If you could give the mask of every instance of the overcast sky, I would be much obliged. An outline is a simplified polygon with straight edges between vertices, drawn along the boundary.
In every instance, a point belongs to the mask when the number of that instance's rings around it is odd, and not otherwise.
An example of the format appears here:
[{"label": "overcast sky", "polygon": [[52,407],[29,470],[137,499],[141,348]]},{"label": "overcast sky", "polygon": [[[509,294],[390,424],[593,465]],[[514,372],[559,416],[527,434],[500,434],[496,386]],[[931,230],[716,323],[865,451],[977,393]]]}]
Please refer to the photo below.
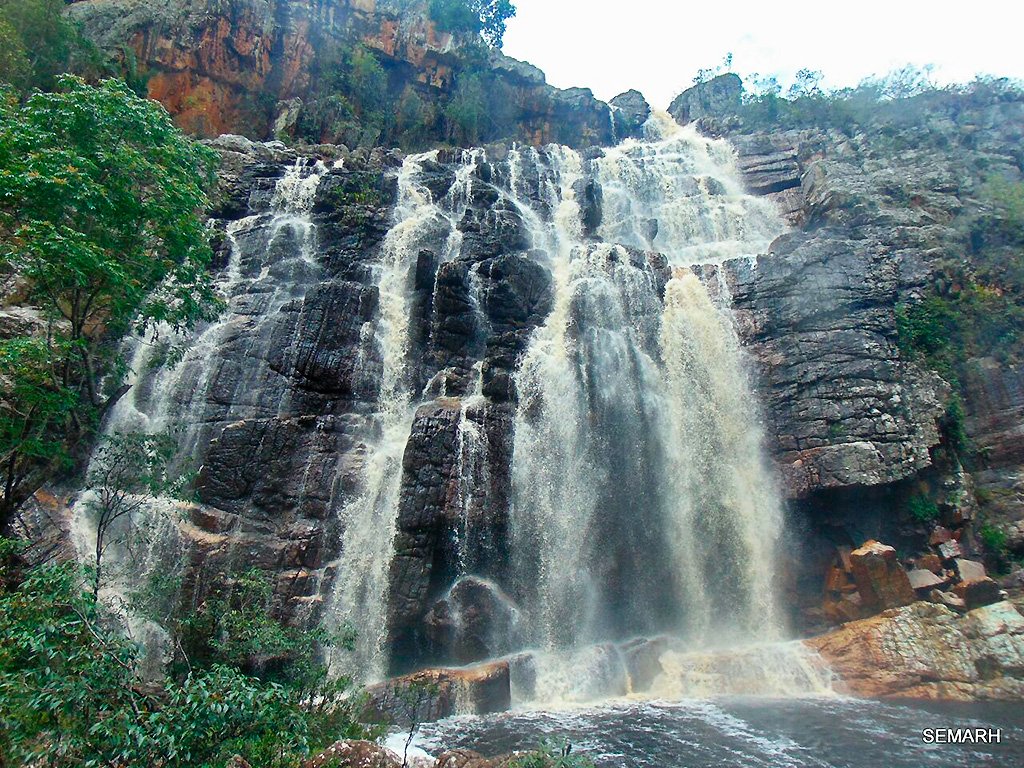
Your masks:
[{"label": "overcast sky", "polygon": [[930,1],[910,0],[773,0],[704,0],[698,3],[673,0],[514,0],[519,12],[508,24],[504,52],[544,69],[549,82],[559,87],[584,86],[605,100],[632,87],[642,91],[654,107],[665,108],[675,95],[690,85],[698,69],[718,65],[729,51],[734,54],[734,72],[775,74],[785,83],[801,67],[824,71],[829,87],[855,85],[867,75],[881,74],[906,64],[935,64],[936,81],[966,82],[979,72],[1024,79],[1024,4],[1019,0]]}]

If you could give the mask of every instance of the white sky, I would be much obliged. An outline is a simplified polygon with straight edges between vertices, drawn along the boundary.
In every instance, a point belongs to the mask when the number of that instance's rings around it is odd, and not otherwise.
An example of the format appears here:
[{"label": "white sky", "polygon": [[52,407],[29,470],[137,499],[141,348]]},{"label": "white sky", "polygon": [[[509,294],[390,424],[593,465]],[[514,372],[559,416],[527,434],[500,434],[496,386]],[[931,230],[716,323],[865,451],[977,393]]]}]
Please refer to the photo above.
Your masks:
[{"label": "white sky", "polygon": [[652,106],[665,109],[674,96],[690,85],[699,67],[716,67],[729,51],[734,55],[733,70],[739,73],[776,74],[785,86],[800,67],[824,71],[828,87],[850,87],[871,74],[882,74],[906,64],[935,64],[934,77],[939,82],[967,82],[980,73],[1024,79],[1024,3],[1019,0],[930,0],[745,0],[688,2],[684,0],[514,0],[518,15],[509,21],[503,50],[507,55],[528,61],[544,70],[550,83],[559,87],[586,86],[605,101],[631,87],[643,92]]}]

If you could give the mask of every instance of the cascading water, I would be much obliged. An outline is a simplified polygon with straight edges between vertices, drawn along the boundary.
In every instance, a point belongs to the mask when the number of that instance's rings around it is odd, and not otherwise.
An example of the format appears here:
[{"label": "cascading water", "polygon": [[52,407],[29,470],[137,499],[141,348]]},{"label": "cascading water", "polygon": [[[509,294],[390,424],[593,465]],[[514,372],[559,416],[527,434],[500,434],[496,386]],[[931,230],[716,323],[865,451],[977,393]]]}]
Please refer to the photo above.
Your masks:
[{"label": "cascading water", "polygon": [[[782,526],[781,503],[764,460],[756,406],[726,300],[716,303],[690,267],[758,256],[783,227],[768,202],[744,194],[728,147],[654,117],[648,126],[656,134],[647,141],[628,141],[594,161],[592,171],[602,191],[603,213],[598,243],[584,241],[572,192],[580,177],[579,160],[563,150],[550,154],[563,193],[551,202],[557,247],[550,252],[556,287],[555,307],[525,354],[516,380],[520,400],[515,427],[512,562],[518,566],[517,595],[526,605],[531,641],[540,649],[538,699],[578,698],[578,677],[609,663],[616,650],[598,643],[664,632],[700,649],[782,639],[783,629],[772,583],[773,554]],[[676,674],[676,687],[707,692],[708,684],[686,686],[680,667],[708,665],[679,654],[665,674]],[[653,264],[654,250],[668,257],[669,280],[660,287]],[[744,655],[748,663],[779,667],[783,652],[776,649],[766,656]],[[814,688],[817,671],[795,660],[796,676]]]},{"label": "cascading water", "polygon": [[[515,211],[532,259],[551,272],[554,298],[545,322],[534,332],[517,365],[509,529],[501,549],[509,561],[495,582],[477,580],[501,603],[514,598],[515,636],[504,640],[529,647],[536,681],[529,696],[539,700],[588,698],[631,689],[621,649],[630,637],[666,635],[677,640],[663,648],[659,688],[712,689],[717,661],[681,651],[780,640],[784,634],[772,582],[773,555],[781,528],[781,505],[763,456],[757,411],[728,306],[727,285],[719,270],[718,301],[713,300],[693,269],[759,255],[784,227],[769,202],[744,194],[729,148],[655,115],[646,141],[628,141],[591,161],[564,147],[513,150],[494,163],[481,150],[461,154],[447,189],[435,201],[425,166],[437,167],[437,152],[407,159],[399,173],[397,214],[382,249],[379,319],[370,331],[385,359],[375,437],[369,441],[360,493],[341,511],[345,532],[328,616],[338,625],[358,627],[356,650],[343,663],[369,680],[387,670],[389,576],[399,513],[403,458],[415,416],[409,322],[413,273],[423,249],[435,251],[438,264],[469,259],[467,295],[478,325],[487,323],[475,254],[464,250],[467,212],[480,184],[493,203]],[[487,412],[478,362],[461,392],[455,447],[452,512],[453,577],[485,577],[497,569],[472,556],[485,532],[473,530],[472,504],[490,477],[479,413]],[[780,674],[759,670],[757,689],[815,687],[815,670],[794,647],[776,646],[768,653],[730,653],[727,668],[785,667]],[[602,221],[589,235],[580,196],[589,180],[601,189]],[[422,397],[447,396],[448,372],[442,368],[426,386]]]},{"label": "cascading water", "polygon": [[415,408],[410,371],[410,278],[421,249],[440,246],[439,260],[446,261],[458,252],[461,236],[457,225],[465,208],[472,182],[471,175],[478,153],[469,153],[458,177],[442,199],[434,201],[430,190],[418,184],[421,161],[434,161],[437,152],[407,158],[398,176],[398,197],[394,223],[385,240],[378,278],[380,309],[376,326],[370,331],[382,353],[384,363],[375,426],[376,436],[370,440],[359,494],[340,511],[344,529],[337,572],[326,615],[335,630],[357,629],[354,650],[337,654],[337,669],[358,675],[363,680],[377,680],[387,671],[387,656],[385,647],[389,573],[393,553],[403,456],[413,423]]},{"label": "cascading water", "polygon": [[[498,653],[519,649],[533,669],[534,685],[522,695],[539,701],[576,700],[648,690],[706,692],[725,679],[749,678],[757,690],[811,689],[814,670],[779,644],[768,653],[734,650],[753,640],[775,641],[784,635],[771,577],[781,523],[781,505],[762,452],[757,412],[732,318],[722,263],[735,258],[754,259],[783,228],[770,203],[744,193],[728,147],[654,116],[645,141],[629,140],[593,158],[563,147],[514,148],[494,159],[483,150],[407,157],[398,173],[394,218],[368,274],[377,299],[350,349],[365,401],[315,400],[317,421],[351,413],[355,448],[339,458],[323,513],[337,523],[336,558],[318,572],[324,619],[334,629],[356,629],[355,649],[334,655],[337,670],[371,682],[394,668],[393,585],[402,504],[417,504],[407,493],[409,447],[421,401],[438,403],[454,412],[451,455],[439,500],[444,555],[435,557],[425,600],[451,600],[457,614],[479,598],[495,608],[488,645]],[[331,279],[321,264],[313,211],[326,165],[301,159],[275,183],[268,213],[248,216],[226,226],[230,257],[219,279],[230,306],[222,318],[191,337],[182,362],[154,373],[147,369],[156,347],[138,342],[132,353],[134,387],[112,412],[106,429],[155,432],[181,425],[182,455],[203,457],[208,444],[242,421],[289,421],[298,389],[283,383],[284,358],[305,353],[281,345],[277,322]],[[640,646],[657,655],[659,674],[641,686],[628,669]],[[507,365],[508,395],[495,390],[494,368]],[[500,284],[508,260],[518,265],[514,290]],[[550,302],[528,281],[541,272],[550,284]],[[464,334],[466,349],[452,350],[453,329]],[[421,284],[425,263],[433,273],[426,299]],[[713,299],[701,279],[718,274]],[[88,539],[88,516],[80,515],[81,539]]]},{"label": "cascading water", "polygon": [[[305,293],[319,279],[316,230],[310,216],[317,187],[329,169],[322,163],[299,158],[275,184],[268,213],[247,216],[227,224],[228,262],[217,278],[218,287],[228,303],[223,316],[180,341],[184,352],[180,361],[159,365],[175,336],[170,329],[161,327],[147,339],[131,338],[126,343],[130,388],[111,410],[104,425],[105,435],[173,433],[178,444],[176,471],[189,472],[199,468],[192,463],[210,438],[210,424],[255,416],[269,416],[288,412],[289,404],[283,388],[255,386],[257,382],[272,379],[268,361],[274,344],[274,324],[283,307]],[[116,596],[143,585],[151,573],[158,572],[165,582],[180,571],[183,542],[179,532],[181,505],[171,499],[146,499],[134,515],[133,525],[145,533],[129,553],[121,536],[106,556],[107,588]],[[91,493],[86,492],[76,505],[72,533],[80,555],[88,560],[96,539],[96,523],[90,510]],[[231,346],[242,347],[233,357],[226,350]],[[237,376],[225,376],[227,369],[239,372]],[[250,364],[238,367],[240,357]]]}]

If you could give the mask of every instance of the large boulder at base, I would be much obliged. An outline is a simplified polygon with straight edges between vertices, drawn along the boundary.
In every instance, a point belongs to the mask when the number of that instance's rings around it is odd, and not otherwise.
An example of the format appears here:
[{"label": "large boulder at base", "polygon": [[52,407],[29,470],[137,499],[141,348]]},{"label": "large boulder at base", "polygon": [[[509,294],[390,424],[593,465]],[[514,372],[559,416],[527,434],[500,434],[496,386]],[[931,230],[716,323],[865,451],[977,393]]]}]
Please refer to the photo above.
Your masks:
[{"label": "large boulder at base", "polygon": [[837,686],[840,692],[875,698],[901,698],[975,700],[989,699],[1014,700],[1024,697],[1024,618],[1011,603],[1004,601],[973,610],[961,617],[945,606],[923,602],[885,611],[879,615],[849,623],[834,631],[804,641],[807,646],[818,652],[839,678]]},{"label": "large boulder at base", "polygon": [[425,618],[426,633],[435,648],[456,663],[466,664],[500,656],[510,650],[509,646],[515,639],[520,613],[511,600],[496,584],[475,576],[466,576],[457,581],[445,596],[435,604]]},{"label": "large boulder at base", "polygon": [[333,768],[339,766],[346,768],[401,768],[403,763],[400,757],[389,749],[373,742],[361,740],[341,740],[302,764],[302,768]]},{"label": "large boulder at base", "polygon": [[851,553],[850,558],[853,575],[864,606],[870,611],[878,611],[888,608],[899,607],[914,602],[916,596],[906,573],[898,562],[896,549],[871,539],[861,547]]},{"label": "large boulder at base", "polygon": [[499,661],[472,667],[453,669],[440,668],[423,670],[415,673],[390,679],[367,689],[370,699],[368,707],[370,717],[384,719],[398,725],[407,725],[412,722],[428,722],[459,714],[484,714],[508,710],[511,705],[509,662]]}]

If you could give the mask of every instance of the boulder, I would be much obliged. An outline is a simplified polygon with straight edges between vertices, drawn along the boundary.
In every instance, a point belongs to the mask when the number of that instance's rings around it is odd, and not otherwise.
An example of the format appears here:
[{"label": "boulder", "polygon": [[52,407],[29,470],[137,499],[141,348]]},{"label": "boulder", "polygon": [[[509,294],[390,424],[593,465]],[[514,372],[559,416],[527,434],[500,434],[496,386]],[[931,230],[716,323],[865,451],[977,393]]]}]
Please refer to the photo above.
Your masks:
[{"label": "boulder", "polygon": [[361,740],[340,740],[322,752],[302,764],[302,768],[333,768],[333,766],[344,766],[344,768],[401,768],[403,764],[401,757],[389,749],[373,742]]},{"label": "boulder", "polygon": [[833,599],[827,599],[823,606],[825,617],[831,624],[841,624],[862,618],[865,613],[864,605],[860,594],[855,592],[841,595]]},{"label": "boulder", "polygon": [[471,750],[460,749],[443,752],[439,755],[435,764],[435,768],[508,768],[521,756],[514,753],[495,757],[486,757]]},{"label": "boulder", "polygon": [[987,577],[970,581],[963,581],[957,584],[952,588],[955,595],[961,598],[969,610],[983,606],[995,603],[1001,600],[1000,588],[994,580]]},{"label": "boulder", "polygon": [[958,557],[955,561],[955,567],[961,581],[967,582],[975,581],[987,578],[987,573],[983,564],[978,562]]},{"label": "boulder", "polygon": [[464,664],[500,656],[509,651],[516,638],[516,628],[519,621],[519,611],[510,599],[495,584],[474,575],[462,578],[453,585],[446,596],[435,604],[425,618],[425,631],[437,658],[451,658],[454,662]]},{"label": "boulder", "polygon": [[962,599],[951,592],[934,589],[930,592],[929,597],[931,602],[943,605],[956,611],[962,613],[966,611],[966,602]]},{"label": "boulder", "polygon": [[953,539],[953,533],[948,529],[938,525],[932,532],[929,538],[929,544],[932,546],[937,546],[950,541]]},{"label": "boulder", "polygon": [[913,589],[906,573],[900,565],[894,548],[870,539],[860,548],[851,553],[851,566],[859,593],[867,610],[877,611],[909,604],[916,599]]},{"label": "boulder", "polygon": [[508,710],[511,705],[509,662],[499,661],[467,668],[434,668],[387,680],[366,689],[369,695],[368,714],[371,718],[386,719],[395,725],[407,725],[411,723],[432,721],[458,714],[484,714]]},{"label": "boulder", "polygon": [[943,564],[941,558],[933,553],[929,553],[918,558],[916,565],[920,569],[927,570],[935,574],[941,574],[943,571]]},{"label": "boulder", "polygon": [[943,559],[948,560],[954,559],[959,557],[962,555],[962,551],[958,541],[954,540],[950,540],[943,543],[939,544],[938,548],[940,554]]},{"label": "boulder", "polygon": [[983,699],[1019,700],[1024,694],[1024,619],[1010,603],[1004,601],[973,610],[962,617],[945,606],[922,602],[886,611],[876,616],[847,624],[832,632],[804,641],[806,645],[818,652],[838,677],[836,688],[841,692],[875,698],[904,698],[968,700]]},{"label": "boulder", "polygon": [[667,637],[657,637],[653,638],[639,638],[625,643],[619,648],[629,676],[630,690],[634,692],[640,692],[649,690],[656,677],[664,671],[661,661],[662,654],[671,649],[671,640]]},{"label": "boulder", "polygon": [[945,583],[945,580],[928,570],[922,569],[916,569],[908,572],[907,574],[911,587],[915,590],[929,589]]}]

